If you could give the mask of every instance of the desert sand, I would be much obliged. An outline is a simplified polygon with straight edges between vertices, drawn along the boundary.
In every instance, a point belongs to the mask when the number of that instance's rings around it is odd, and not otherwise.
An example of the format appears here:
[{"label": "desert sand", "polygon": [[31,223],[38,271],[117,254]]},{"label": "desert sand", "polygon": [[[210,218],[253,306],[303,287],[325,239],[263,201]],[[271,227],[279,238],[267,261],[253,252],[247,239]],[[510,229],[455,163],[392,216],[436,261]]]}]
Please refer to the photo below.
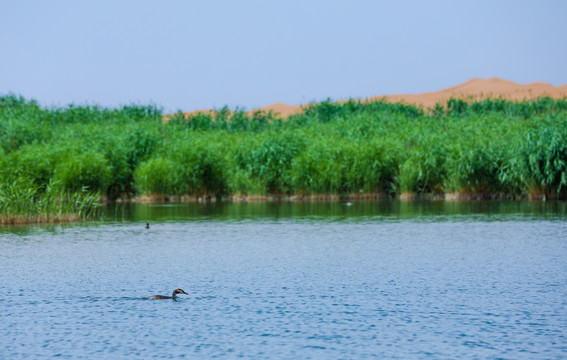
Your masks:
[{"label": "desert sand", "polygon": [[[542,82],[537,82],[526,84],[521,84],[495,77],[491,78],[485,79],[474,78],[459,85],[438,91],[415,94],[382,95],[361,99],[363,101],[370,101],[383,100],[389,102],[399,102],[407,104],[416,105],[425,108],[433,107],[437,103],[445,104],[447,100],[452,98],[463,99],[468,101],[481,100],[488,98],[501,98],[518,101],[535,99],[540,97],[567,98],[567,85],[556,87],[548,83]],[[285,118],[293,114],[301,112],[306,105],[293,105],[282,103],[275,103],[257,109],[251,110],[250,114],[256,111],[272,111],[273,113]],[[210,113],[212,110],[200,110],[185,113],[186,116],[194,114],[199,112]]]}]

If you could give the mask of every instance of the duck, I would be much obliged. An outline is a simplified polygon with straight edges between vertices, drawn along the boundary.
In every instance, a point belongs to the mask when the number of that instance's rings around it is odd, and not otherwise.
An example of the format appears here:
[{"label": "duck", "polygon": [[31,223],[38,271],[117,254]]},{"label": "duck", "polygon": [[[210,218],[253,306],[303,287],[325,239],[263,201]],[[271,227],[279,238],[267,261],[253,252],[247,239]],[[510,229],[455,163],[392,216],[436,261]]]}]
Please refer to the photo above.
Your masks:
[{"label": "duck", "polygon": [[154,295],[147,298],[156,300],[163,299],[171,299],[176,300],[177,293],[178,294],[185,294],[189,295],[184,290],[180,289],[175,289],[172,294],[172,296],[158,295]]},{"label": "duck", "polygon": [[147,222],[145,227],[146,229],[150,229],[150,225],[149,222]]}]

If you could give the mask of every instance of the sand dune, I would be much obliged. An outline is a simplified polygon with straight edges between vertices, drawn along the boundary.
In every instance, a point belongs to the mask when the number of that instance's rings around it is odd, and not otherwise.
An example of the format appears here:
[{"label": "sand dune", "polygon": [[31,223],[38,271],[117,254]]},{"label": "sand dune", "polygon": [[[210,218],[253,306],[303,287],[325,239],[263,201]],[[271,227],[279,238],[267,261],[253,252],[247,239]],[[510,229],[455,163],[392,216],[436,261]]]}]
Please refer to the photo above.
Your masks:
[{"label": "sand dune", "polygon": [[252,111],[250,113],[257,111],[263,111],[267,112],[271,111],[275,114],[281,117],[287,117],[291,115],[296,113],[301,112],[302,107],[300,106],[292,105],[278,102],[278,103],[271,104]]},{"label": "sand dune", "polygon": [[[427,108],[432,107],[437,103],[443,103],[452,98],[457,98],[467,100],[482,100],[488,98],[504,98],[510,100],[526,100],[535,99],[539,97],[547,96],[555,98],[567,98],[567,84],[562,86],[556,87],[548,83],[542,82],[537,82],[526,84],[519,84],[514,82],[495,77],[486,79],[474,78],[459,85],[438,91],[418,94],[405,94],[376,96],[361,100],[363,101],[384,100],[390,102],[399,102],[416,105]],[[249,115],[256,111],[270,111],[282,117],[287,117],[293,114],[301,112],[306,105],[299,106],[282,103],[275,103],[250,111]],[[200,112],[210,113],[210,110],[201,110],[185,113],[185,115],[191,115]]]},{"label": "sand dune", "polygon": [[542,82],[537,82],[524,85],[494,77],[487,79],[472,79],[460,85],[435,92],[431,92],[419,94],[391,95],[374,97],[366,100],[375,100],[381,98],[391,102],[400,102],[417,105],[425,107],[431,107],[438,103],[443,103],[452,98],[456,98],[468,100],[482,100],[488,98],[504,98],[510,100],[528,100],[546,96],[557,98],[562,98],[567,97],[567,85],[556,87],[550,84]]}]

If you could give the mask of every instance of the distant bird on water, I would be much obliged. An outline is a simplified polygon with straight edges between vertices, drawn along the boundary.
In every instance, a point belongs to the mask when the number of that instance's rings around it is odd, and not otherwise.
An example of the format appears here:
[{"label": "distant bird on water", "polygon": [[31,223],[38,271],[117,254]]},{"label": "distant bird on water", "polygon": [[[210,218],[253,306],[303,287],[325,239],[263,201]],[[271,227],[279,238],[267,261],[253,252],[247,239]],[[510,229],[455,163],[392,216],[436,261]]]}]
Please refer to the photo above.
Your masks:
[{"label": "distant bird on water", "polygon": [[150,225],[149,222],[147,222],[145,227],[146,229],[150,229]]},{"label": "distant bird on water", "polygon": [[147,298],[156,300],[163,299],[171,299],[176,300],[176,295],[179,294],[185,294],[189,295],[183,290],[181,289],[177,289],[173,291],[172,296],[158,295],[154,295]]}]

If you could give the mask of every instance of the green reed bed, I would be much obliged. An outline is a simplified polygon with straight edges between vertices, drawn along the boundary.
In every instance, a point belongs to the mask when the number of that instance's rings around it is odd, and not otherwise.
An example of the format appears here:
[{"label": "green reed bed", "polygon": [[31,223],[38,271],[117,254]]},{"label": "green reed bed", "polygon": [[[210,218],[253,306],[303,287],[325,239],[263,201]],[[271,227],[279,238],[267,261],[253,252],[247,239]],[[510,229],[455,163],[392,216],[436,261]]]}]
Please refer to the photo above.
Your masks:
[{"label": "green reed bed", "polygon": [[59,184],[50,183],[44,191],[24,179],[19,178],[12,182],[0,184],[0,222],[3,226],[7,224],[44,223],[55,223],[96,219],[99,215],[100,199],[99,194],[89,192],[84,189],[78,192],[71,192],[63,190]]},{"label": "green reed bed", "polygon": [[[187,117],[179,112],[164,122],[161,110],[151,106],[127,106],[115,109],[83,106],[49,109],[17,96],[10,95],[0,98],[0,196],[5,199],[23,196],[12,188],[15,180],[22,180],[17,187],[33,190],[26,206],[42,202],[52,183],[67,194],[101,194],[104,199],[128,199],[146,195],[208,197],[224,197],[249,195],[272,196],[370,196],[374,194],[397,196],[404,194],[444,196],[451,194],[474,194],[490,197],[520,198],[530,196],[538,198],[564,198],[567,194],[567,101],[544,98],[532,101],[516,102],[497,99],[469,103],[456,98],[427,111],[410,105],[352,101],[338,104],[328,101],[313,105],[285,120],[268,113],[221,110],[212,115],[198,114]],[[3,202],[1,211],[4,217],[22,213],[16,206]],[[50,199],[64,199],[58,195]]]}]

